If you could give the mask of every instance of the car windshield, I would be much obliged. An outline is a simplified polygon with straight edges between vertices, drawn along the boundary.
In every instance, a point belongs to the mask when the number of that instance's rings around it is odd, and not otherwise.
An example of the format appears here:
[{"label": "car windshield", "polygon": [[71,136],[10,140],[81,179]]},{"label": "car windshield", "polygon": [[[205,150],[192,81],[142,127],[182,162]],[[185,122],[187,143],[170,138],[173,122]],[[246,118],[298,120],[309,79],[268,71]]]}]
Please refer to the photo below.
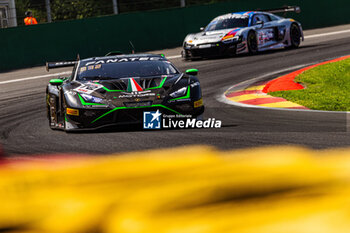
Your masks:
[{"label": "car windshield", "polygon": [[247,17],[241,18],[227,18],[214,20],[206,27],[205,31],[212,31],[226,29],[241,27],[247,27],[249,18]]},{"label": "car windshield", "polygon": [[76,80],[84,81],[89,80],[117,79],[131,77],[145,77],[165,75],[171,75],[178,74],[177,70],[170,62],[166,61],[131,61],[127,62],[114,63],[100,64],[93,64],[91,65],[87,64],[79,67],[77,75]]}]

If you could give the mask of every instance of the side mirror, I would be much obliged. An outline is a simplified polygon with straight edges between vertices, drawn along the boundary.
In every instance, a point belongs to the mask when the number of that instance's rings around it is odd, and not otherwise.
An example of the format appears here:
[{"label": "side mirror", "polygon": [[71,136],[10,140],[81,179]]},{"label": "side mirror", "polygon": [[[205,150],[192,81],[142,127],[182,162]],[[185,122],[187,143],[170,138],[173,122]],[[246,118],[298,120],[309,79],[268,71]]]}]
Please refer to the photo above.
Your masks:
[{"label": "side mirror", "polygon": [[200,31],[204,31],[204,29],[206,28],[202,27],[201,26]]},{"label": "side mirror", "polygon": [[198,74],[198,70],[196,69],[188,69],[187,71],[186,69],[186,74],[190,75],[194,75],[194,76]]},{"label": "side mirror", "polygon": [[51,79],[49,83],[52,85],[57,86],[59,86],[63,84],[63,80],[61,79]]},{"label": "side mirror", "polygon": [[257,20],[256,25],[262,25],[260,26],[264,27],[264,22],[262,21],[258,21]]}]

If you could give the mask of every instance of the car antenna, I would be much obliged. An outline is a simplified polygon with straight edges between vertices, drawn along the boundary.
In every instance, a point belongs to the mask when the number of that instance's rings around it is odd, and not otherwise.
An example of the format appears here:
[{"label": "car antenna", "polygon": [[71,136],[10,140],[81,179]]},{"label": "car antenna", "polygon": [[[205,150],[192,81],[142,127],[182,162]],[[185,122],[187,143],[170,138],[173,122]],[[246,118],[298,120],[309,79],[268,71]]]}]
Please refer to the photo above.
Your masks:
[{"label": "car antenna", "polygon": [[81,60],[80,59],[80,55],[78,53],[77,55],[77,61]]},{"label": "car antenna", "polygon": [[135,48],[132,42],[130,40],[129,42],[132,48],[132,54],[135,54]]}]

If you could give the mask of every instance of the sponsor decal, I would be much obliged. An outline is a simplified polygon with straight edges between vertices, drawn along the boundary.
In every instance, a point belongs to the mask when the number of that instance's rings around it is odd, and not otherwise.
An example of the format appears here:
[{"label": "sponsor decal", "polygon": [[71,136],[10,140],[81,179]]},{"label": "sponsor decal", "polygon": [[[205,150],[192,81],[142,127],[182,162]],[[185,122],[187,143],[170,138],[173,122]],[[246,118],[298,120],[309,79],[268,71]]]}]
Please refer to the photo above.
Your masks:
[{"label": "sponsor decal", "polygon": [[216,118],[209,118],[205,120],[198,120],[194,118],[185,118],[181,119],[177,118],[168,118],[164,117],[163,120],[163,127],[164,129],[169,128],[221,128],[222,122],[219,120],[214,119]]},{"label": "sponsor decal", "polygon": [[199,82],[195,82],[189,85],[193,88],[197,86],[200,86],[200,83]]},{"label": "sponsor decal", "polygon": [[203,99],[202,98],[199,100],[194,102],[194,108],[197,108],[203,106]]},{"label": "sponsor decal", "polygon": [[221,128],[222,122],[214,118],[209,118],[205,120],[201,120],[194,118],[190,115],[167,115],[163,114],[158,110],[156,111],[145,111],[143,114],[143,129],[170,129],[174,128],[179,129],[184,129],[189,128],[187,129],[204,128]]},{"label": "sponsor decal", "polygon": [[161,129],[161,115],[162,115],[158,109],[157,111],[153,111],[145,112],[143,114],[143,128],[146,129]]},{"label": "sponsor decal", "polygon": [[80,73],[84,72],[88,69],[85,67],[81,67],[80,69]]},{"label": "sponsor decal", "polygon": [[83,88],[77,88],[73,90],[77,91],[75,92],[82,93],[90,94],[95,91]]},{"label": "sponsor decal", "polygon": [[260,30],[260,33],[259,31],[258,36],[259,44],[263,44],[268,42],[274,39],[274,34],[273,29],[267,29],[265,30]]},{"label": "sponsor decal", "polygon": [[183,102],[187,102],[192,100],[190,98],[186,98],[184,99],[177,99],[169,100],[168,103],[172,103]]},{"label": "sponsor decal", "polygon": [[143,91],[142,87],[136,82],[134,78],[129,78],[128,83],[127,91],[130,92],[136,92]]},{"label": "sponsor decal", "polygon": [[87,66],[102,64],[116,63],[125,62],[142,61],[154,61],[163,60],[165,61],[166,59],[162,57],[126,57],[128,58],[124,58],[108,59],[104,59],[88,62],[84,65]]},{"label": "sponsor decal", "polygon": [[77,63],[76,61],[68,61],[64,62],[57,62],[56,61],[55,66],[64,65],[73,65]]},{"label": "sponsor decal", "polygon": [[202,49],[207,48],[209,48],[213,46],[210,44],[204,44],[202,45],[197,46]]},{"label": "sponsor decal", "polygon": [[83,84],[77,88],[76,88],[73,90],[79,93],[81,93],[90,94],[94,92],[94,91],[103,87],[103,85],[97,83],[89,82],[85,84]]},{"label": "sponsor decal", "polygon": [[245,19],[249,17],[249,15],[247,14],[237,14],[233,13],[233,14],[230,13],[228,14],[217,17],[214,21],[228,19]]},{"label": "sponsor decal", "polygon": [[67,108],[66,111],[67,116],[68,115],[79,116],[79,110],[70,108]]},{"label": "sponsor decal", "polygon": [[156,96],[156,93],[151,92],[151,90],[146,90],[148,91],[143,91],[137,92],[139,91],[129,92],[122,92],[121,95],[120,95],[117,97],[121,99],[126,98],[135,98],[148,97],[152,97]]},{"label": "sponsor decal", "polygon": [[240,30],[239,28],[236,28],[232,30],[225,35],[222,39],[222,41],[226,40],[233,39]]}]

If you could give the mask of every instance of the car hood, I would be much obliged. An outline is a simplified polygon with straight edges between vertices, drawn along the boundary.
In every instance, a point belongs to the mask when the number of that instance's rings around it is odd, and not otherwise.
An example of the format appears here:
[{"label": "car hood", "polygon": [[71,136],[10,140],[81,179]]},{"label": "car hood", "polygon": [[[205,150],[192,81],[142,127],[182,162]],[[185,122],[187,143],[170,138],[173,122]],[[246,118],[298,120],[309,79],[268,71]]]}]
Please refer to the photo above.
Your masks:
[{"label": "car hood", "polygon": [[196,44],[211,43],[215,43],[221,41],[222,38],[229,33],[233,33],[237,34],[240,30],[242,28],[233,28],[229,29],[219,30],[214,31],[202,32],[195,34],[187,39],[186,42],[189,44]]},{"label": "car hood", "polygon": [[132,101],[136,99],[139,101],[144,99],[149,100],[153,100],[160,97],[157,96],[164,96],[165,90],[171,88],[173,84],[182,74],[177,74],[165,76],[167,75],[149,77],[143,78],[137,77],[131,78],[127,78],[112,80],[101,80],[78,82],[71,89],[73,94],[77,94],[82,98],[87,95],[99,98],[104,99],[104,103],[111,103],[116,104],[117,102]]}]

